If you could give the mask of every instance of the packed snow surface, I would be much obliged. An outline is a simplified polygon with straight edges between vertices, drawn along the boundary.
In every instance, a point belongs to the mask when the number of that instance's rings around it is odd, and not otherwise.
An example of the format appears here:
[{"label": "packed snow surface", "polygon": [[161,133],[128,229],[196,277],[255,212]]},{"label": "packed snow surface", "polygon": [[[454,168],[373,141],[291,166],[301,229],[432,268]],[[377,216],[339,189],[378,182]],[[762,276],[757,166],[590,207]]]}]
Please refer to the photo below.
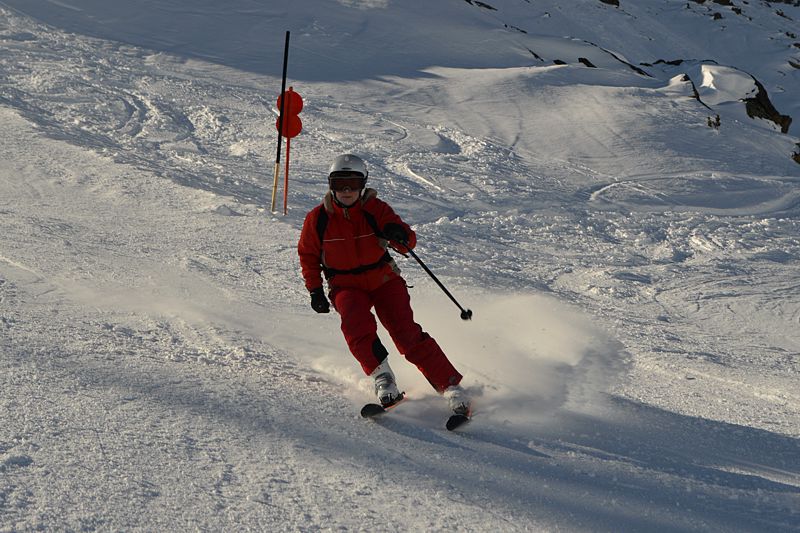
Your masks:
[{"label": "packed snow surface", "polygon": [[[185,0],[1,0],[0,13],[0,531],[64,530],[459,531],[798,531],[800,514],[800,168],[791,155],[800,152],[800,52],[798,3],[640,1],[611,6],[598,1],[353,0],[284,2]],[[389,359],[410,399],[380,420],[361,420],[357,411],[372,398],[369,383],[343,343],[336,314],[315,315],[299,273],[296,245],[304,215],[323,198],[328,162],[345,151],[361,154],[370,166],[370,183],[418,233],[417,253],[474,316],[469,322],[412,259],[396,257],[409,284],[417,319],[444,347],[474,398],[474,419],[459,432],[446,432],[447,405],[394,349]],[[287,216],[280,187],[276,212],[270,210],[284,31],[291,30],[289,84],[304,97],[303,133],[292,140]],[[772,120],[752,115],[744,100],[755,98],[761,84],[778,113],[795,119],[787,134]]]}]

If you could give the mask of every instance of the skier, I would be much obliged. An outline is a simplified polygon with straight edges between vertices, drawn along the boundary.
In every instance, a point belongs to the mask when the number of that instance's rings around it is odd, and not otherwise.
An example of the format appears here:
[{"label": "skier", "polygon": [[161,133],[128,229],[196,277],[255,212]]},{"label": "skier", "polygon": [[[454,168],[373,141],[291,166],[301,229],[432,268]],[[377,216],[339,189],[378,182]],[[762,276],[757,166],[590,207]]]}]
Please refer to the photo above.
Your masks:
[{"label": "skier", "polygon": [[455,414],[470,416],[470,401],[465,391],[459,384],[463,377],[453,366],[435,340],[414,321],[408,290],[397,266],[386,249],[390,246],[401,254],[416,245],[416,234],[372,188],[365,188],[368,174],[365,162],[356,155],[346,154],[335,158],[329,170],[328,190],[323,201],[306,215],[298,246],[302,274],[311,298],[311,307],[318,313],[329,313],[330,304],[323,288],[322,274],[326,278],[329,290],[328,296],[341,319],[341,329],[351,352],[367,375],[373,378],[375,392],[381,405],[387,407],[403,399],[387,359],[388,353],[378,337],[376,319],[370,310],[374,307],[378,318],[390,335],[400,353],[420,370],[437,392],[444,396]]}]

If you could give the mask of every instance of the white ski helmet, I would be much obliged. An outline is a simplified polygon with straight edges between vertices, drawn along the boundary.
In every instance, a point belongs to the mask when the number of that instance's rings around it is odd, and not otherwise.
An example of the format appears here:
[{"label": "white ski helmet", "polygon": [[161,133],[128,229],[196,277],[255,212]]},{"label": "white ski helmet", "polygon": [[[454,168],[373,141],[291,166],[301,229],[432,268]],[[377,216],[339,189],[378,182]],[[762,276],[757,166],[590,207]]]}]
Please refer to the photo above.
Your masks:
[{"label": "white ski helmet", "polygon": [[334,160],[329,169],[329,178],[333,176],[334,173],[343,172],[352,172],[361,174],[365,181],[368,176],[368,173],[366,163],[358,156],[351,154],[344,154],[339,156]]}]

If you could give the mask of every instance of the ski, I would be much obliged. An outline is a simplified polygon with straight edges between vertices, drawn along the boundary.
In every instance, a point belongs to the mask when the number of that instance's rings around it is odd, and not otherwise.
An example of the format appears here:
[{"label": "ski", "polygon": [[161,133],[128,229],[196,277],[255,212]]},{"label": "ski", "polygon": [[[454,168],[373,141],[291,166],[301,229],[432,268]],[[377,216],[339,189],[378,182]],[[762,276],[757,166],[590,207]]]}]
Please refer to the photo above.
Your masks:
[{"label": "ski", "polygon": [[386,408],[379,404],[373,403],[368,403],[363,406],[360,412],[361,417],[366,418],[370,418],[382,414],[386,413]]},{"label": "ski", "polygon": [[[373,418],[384,414],[395,407],[406,399],[405,393],[402,393],[398,399],[392,403],[387,405],[383,405],[376,403],[366,403],[361,409],[360,414],[362,418]],[[448,419],[446,423],[446,430],[453,431],[462,426],[470,421],[470,416],[463,414],[453,414]]]},{"label": "ski", "polygon": [[371,418],[385,413],[399,404],[405,399],[405,393],[401,393],[399,397],[393,402],[387,405],[383,405],[376,403],[368,403],[363,406],[360,412],[362,418]]},{"label": "ski", "polygon": [[460,427],[470,421],[470,419],[467,415],[461,414],[454,414],[449,417],[446,424],[446,430],[452,431]]}]

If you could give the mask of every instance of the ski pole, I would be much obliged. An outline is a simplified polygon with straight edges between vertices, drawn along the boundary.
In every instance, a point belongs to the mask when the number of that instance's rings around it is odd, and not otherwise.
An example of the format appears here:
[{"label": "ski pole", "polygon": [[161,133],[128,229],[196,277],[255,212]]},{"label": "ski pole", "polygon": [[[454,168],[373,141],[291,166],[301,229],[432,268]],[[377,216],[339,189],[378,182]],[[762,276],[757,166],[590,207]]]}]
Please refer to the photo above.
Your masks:
[{"label": "ski pole", "polygon": [[460,316],[462,320],[471,320],[472,316],[472,311],[469,309],[464,309],[442,283],[414,252],[414,251],[407,247],[407,243],[400,243],[405,246],[408,252],[419,264],[426,272],[438,285],[457,307],[462,311]]},{"label": "ski pole", "polygon": [[[278,137],[276,161],[274,169],[272,197],[271,198],[271,211],[275,212],[279,172],[281,151],[281,147],[284,123],[284,111],[285,101],[289,98],[282,98],[279,111]],[[285,42],[283,64],[281,96],[285,91],[287,74],[288,58],[290,31],[287,30],[285,36]]]}]

